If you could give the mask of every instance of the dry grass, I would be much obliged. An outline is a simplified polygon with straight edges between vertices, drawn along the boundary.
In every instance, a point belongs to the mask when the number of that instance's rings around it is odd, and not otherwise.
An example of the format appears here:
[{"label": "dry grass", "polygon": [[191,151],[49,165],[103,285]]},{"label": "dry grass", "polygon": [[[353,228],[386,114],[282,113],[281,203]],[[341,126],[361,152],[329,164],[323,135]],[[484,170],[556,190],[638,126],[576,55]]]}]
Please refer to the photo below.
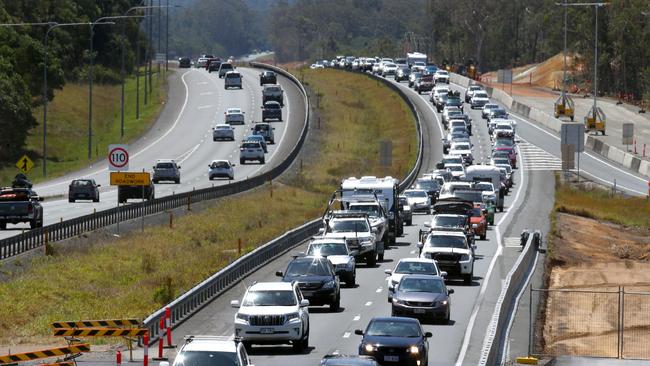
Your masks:
[{"label": "dry grass", "polygon": [[[84,167],[96,160],[105,156],[109,144],[120,142],[121,106],[121,87],[117,85],[105,85],[95,84],[93,88],[93,144],[92,159],[88,161],[88,84],[69,83],[61,90],[55,90],[55,97],[48,107],[48,179],[56,177]],[[166,97],[166,87],[164,79],[158,80],[157,75],[153,75],[152,103],[140,106],[140,120],[136,119],[136,78],[128,78],[125,86],[125,142],[133,140],[149,129],[164,105]],[[26,144],[27,154],[36,164],[28,176],[33,182],[43,181],[41,160],[42,154],[42,132],[43,110],[40,106],[34,110],[34,116],[39,124],[31,130]],[[18,171],[10,161],[8,166],[0,170],[0,184],[8,185]],[[140,103],[144,102],[144,79],[140,78]]]},{"label": "dry grass", "polygon": [[[303,151],[304,167],[293,177],[273,186],[273,195],[271,199],[268,185],[252,192],[220,200],[207,210],[186,216],[176,221],[173,229],[166,227],[149,227],[144,234],[134,233],[82,250],[67,253],[61,250],[54,256],[38,258],[28,269],[0,285],[0,344],[19,343],[49,343],[49,323],[56,320],[99,318],[143,317],[237,258],[237,241],[241,237],[245,252],[308,220],[319,216],[327,199],[342,178],[352,175],[385,174],[403,176],[411,162],[415,162],[415,130],[413,118],[405,104],[388,89],[363,76],[333,71],[306,71],[303,79],[323,96],[320,101],[322,128],[313,130]],[[378,167],[378,140],[393,139],[394,163],[392,168]]]}]

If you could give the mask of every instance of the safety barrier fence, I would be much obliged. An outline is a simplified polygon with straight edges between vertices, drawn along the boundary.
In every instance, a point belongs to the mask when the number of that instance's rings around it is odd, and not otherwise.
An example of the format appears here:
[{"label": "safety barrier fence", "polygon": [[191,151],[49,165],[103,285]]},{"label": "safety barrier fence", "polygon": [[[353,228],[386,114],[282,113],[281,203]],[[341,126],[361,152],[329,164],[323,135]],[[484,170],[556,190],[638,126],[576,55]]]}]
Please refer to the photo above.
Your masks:
[{"label": "safety barrier fence", "polygon": [[6,259],[45,245],[45,243],[59,241],[75,237],[87,232],[144,216],[151,215],[189,205],[201,201],[214,199],[249,190],[262,185],[274,179],[284,172],[294,161],[306,139],[310,115],[310,107],[306,90],[297,78],[282,69],[266,64],[251,62],[250,66],[274,71],[291,80],[300,90],[305,102],[305,119],[300,137],[298,141],[289,154],[282,162],[267,172],[245,180],[220,186],[200,189],[159,198],[153,200],[120,206],[56,223],[21,233],[21,234],[0,240],[0,260]]},{"label": "safety barrier fence", "polygon": [[[164,335],[158,325],[165,316],[165,312],[168,307],[171,312],[171,324],[172,328],[177,326],[197,312],[206,305],[236,284],[243,278],[274,259],[308,239],[317,233],[322,224],[321,219],[316,219],[286,233],[279,237],[274,239],[253,251],[241,257],[226,267],[186,292],[169,304],[152,314],[144,320],[144,327],[149,328],[150,344],[154,343],[158,338]],[[385,84],[398,93],[409,106],[416,120],[417,131],[419,143],[417,160],[407,176],[400,183],[399,187],[400,191],[408,188],[417,177],[423,159],[423,139],[421,121],[412,102],[404,92],[384,80]]]}]

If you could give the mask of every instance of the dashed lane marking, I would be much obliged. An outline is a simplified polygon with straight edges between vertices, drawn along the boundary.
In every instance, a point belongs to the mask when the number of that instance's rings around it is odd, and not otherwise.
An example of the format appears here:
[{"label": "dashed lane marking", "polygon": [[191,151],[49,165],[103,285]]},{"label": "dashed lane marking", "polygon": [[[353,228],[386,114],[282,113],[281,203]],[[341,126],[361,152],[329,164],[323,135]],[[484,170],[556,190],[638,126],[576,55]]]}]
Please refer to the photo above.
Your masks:
[{"label": "dashed lane marking", "polygon": [[384,288],[379,287],[381,288],[377,288],[376,292],[379,293],[381,293],[383,289]]},{"label": "dashed lane marking", "polygon": [[353,319],[353,321],[359,321],[361,317],[360,315],[356,315]]},{"label": "dashed lane marking", "polygon": [[350,332],[345,332],[342,337],[345,338],[349,338],[351,334]]},{"label": "dashed lane marking", "polygon": [[520,238],[518,237],[504,237],[503,239],[504,245],[505,247],[518,248],[520,247]]},{"label": "dashed lane marking", "polygon": [[369,301],[365,303],[365,306],[369,306],[368,307],[372,305],[372,301]]},{"label": "dashed lane marking", "polygon": [[210,108],[213,106],[211,105],[205,105],[197,107],[197,109],[201,110],[204,109]]}]

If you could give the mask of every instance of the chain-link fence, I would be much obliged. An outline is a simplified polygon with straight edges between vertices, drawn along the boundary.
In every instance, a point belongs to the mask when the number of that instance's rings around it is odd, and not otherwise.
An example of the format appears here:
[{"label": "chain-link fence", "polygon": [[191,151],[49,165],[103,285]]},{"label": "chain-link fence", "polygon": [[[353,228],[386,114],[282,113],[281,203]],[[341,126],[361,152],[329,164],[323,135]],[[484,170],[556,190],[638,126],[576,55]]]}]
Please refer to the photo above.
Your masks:
[{"label": "chain-link fence", "polygon": [[650,292],[626,291],[625,287],[604,287],[597,289],[530,289],[531,304],[539,304],[535,315],[531,316],[532,326],[530,330],[531,350],[533,355],[547,357],[566,355],[594,357],[638,359],[650,359]]}]

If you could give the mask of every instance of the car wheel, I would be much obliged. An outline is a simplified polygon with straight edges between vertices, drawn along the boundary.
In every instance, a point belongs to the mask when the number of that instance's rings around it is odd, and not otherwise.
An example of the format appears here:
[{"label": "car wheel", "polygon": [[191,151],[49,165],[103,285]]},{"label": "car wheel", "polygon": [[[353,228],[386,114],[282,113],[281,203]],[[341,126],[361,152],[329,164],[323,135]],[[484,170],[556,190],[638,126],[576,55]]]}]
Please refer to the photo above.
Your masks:
[{"label": "car wheel", "polygon": [[339,294],[334,302],[330,303],[329,308],[331,312],[336,312],[339,310],[340,306],[340,294]]},{"label": "car wheel", "polygon": [[446,316],[444,320],[444,324],[447,324],[447,326],[450,322],[450,310],[448,310]]},{"label": "car wheel", "polygon": [[93,199],[93,202],[99,202],[100,201],[99,197],[97,197]]},{"label": "car wheel", "polygon": [[72,203],[76,202],[75,201],[75,199],[71,198],[69,198],[69,202]]},{"label": "car wheel", "polygon": [[240,159],[240,164],[243,164],[241,165],[245,164],[245,159]]},{"label": "car wheel", "polygon": [[232,176],[231,177],[230,175],[229,180],[234,180],[234,175]]},{"label": "car wheel", "polygon": [[471,285],[473,278],[473,270],[471,273],[463,275],[464,284],[467,285]]},{"label": "car wheel", "polygon": [[351,288],[355,287],[356,283],[356,273],[353,273],[346,281],[346,285]]},{"label": "car wheel", "polygon": [[407,226],[411,226],[412,224],[412,220],[408,220],[407,222]]},{"label": "car wheel", "polygon": [[263,164],[265,164],[265,158],[261,158],[263,159],[260,159],[260,163]]},{"label": "car wheel", "polygon": [[487,235],[485,231],[481,236],[480,234],[480,239],[482,240],[486,240],[486,237]]},{"label": "car wheel", "polygon": [[179,178],[175,180],[176,185],[177,184],[180,184],[180,178]]},{"label": "car wheel", "polygon": [[0,222],[0,230],[6,230],[7,223],[5,222]]},{"label": "car wheel", "polygon": [[38,222],[37,220],[34,220],[30,221],[30,228],[33,229],[34,229],[38,227]]},{"label": "car wheel", "polygon": [[252,345],[250,341],[242,341],[242,344],[245,348],[247,352],[250,352],[252,349]]},{"label": "car wheel", "polygon": [[153,182],[154,184],[158,184],[160,182],[158,180],[154,179]]},{"label": "car wheel", "polygon": [[384,259],[384,254],[382,253],[380,254],[378,254],[378,259],[381,263]]},{"label": "car wheel", "polygon": [[499,206],[499,211],[502,212],[504,211],[504,207],[502,205],[500,208]]}]

